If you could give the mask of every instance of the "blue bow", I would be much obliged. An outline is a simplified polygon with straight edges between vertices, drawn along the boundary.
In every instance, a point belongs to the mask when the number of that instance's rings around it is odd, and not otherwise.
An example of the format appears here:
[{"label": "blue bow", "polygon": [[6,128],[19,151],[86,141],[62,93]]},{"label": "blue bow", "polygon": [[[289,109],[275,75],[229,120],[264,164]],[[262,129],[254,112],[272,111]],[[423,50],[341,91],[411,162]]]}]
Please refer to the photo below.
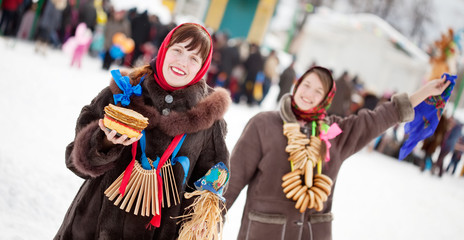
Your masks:
[{"label": "blue bow", "polygon": [[142,168],[146,170],[150,170],[152,169],[146,156],[145,150],[146,142],[145,134],[145,130],[142,131],[142,136],[139,141],[140,143],[141,152],[141,156],[140,160]]},{"label": "blue bow", "polygon": [[116,69],[111,71],[111,73],[117,85],[123,92],[124,93],[118,94],[114,94],[113,97],[116,105],[119,102],[121,102],[122,106],[128,106],[130,103],[130,97],[134,94],[137,96],[141,96],[142,92],[142,88],[140,84],[142,83],[145,77],[145,75],[141,78],[140,83],[135,86],[130,85],[130,80],[128,76],[122,76],[119,70],[120,69]]}]

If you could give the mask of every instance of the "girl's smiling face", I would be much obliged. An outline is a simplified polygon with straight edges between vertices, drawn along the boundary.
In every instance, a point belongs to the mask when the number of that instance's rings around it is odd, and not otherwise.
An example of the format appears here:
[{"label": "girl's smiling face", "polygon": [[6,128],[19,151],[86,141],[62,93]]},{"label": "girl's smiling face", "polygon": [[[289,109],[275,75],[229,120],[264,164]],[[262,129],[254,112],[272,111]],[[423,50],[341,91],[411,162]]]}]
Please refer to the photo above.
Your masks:
[{"label": "girl's smiling face", "polygon": [[325,91],[321,81],[316,73],[310,73],[304,78],[297,88],[294,96],[294,100],[296,104],[301,110],[305,111],[313,108],[319,105],[323,101],[326,94],[326,91]]},{"label": "girl's smiling face", "polygon": [[186,85],[192,81],[202,66],[203,60],[199,53],[199,49],[189,50],[185,47],[190,43],[190,40],[184,42],[180,43],[176,43],[169,47],[166,53],[162,69],[164,77],[169,85],[173,87],[181,87]]}]

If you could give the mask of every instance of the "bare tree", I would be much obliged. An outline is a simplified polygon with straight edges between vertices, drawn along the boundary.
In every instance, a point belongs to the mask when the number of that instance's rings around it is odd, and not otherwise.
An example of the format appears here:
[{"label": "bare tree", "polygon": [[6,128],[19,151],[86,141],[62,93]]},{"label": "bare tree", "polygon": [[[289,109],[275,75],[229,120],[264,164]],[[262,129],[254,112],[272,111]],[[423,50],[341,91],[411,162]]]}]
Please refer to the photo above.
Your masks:
[{"label": "bare tree", "polygon": [[385,0],[381,1],[363,0],[349,0],[349,2],[354,12],[360,12],[371,13],[377,15],[382,18],[386,18],[395,5],[396,0]]},{"label": "bare tree", "polygon": [[410,36],[417,39],[417,42],[421,45],[423,40],[424,40],[426,34],[425,29],[425,24],[430,23],[432,23],[432,19],[431,17],[433,14],[433,8],[434,10],[433,3],[429,0],[416,0],[413,6],[412,13],[413,11],[412,18],[412,25],[410,33]]},{"label": "bare tree", "polygon": [[[432,0],[416,0],[412,1],[390,0],[375,1],[371,0],[348,0],[352,12],[359,13],[361,12],[374,14],[385,20],[403,34],[408,37],[415,40],[421,45],[426,36],[426,31],[425,26],[428,24],[433,24],[433,14],[434,6]],[[329,1],[333,4],[333,1]],[[347,0],[340,0],[345,1]]]},{"label": "bare tree", "polygon": [[386,18],[387,18],[390,12],[395,4],[396,0],[385,0],[380,4],[379,4],[377,9],[376,10],[376,14],[380,17],[385,19]]}]

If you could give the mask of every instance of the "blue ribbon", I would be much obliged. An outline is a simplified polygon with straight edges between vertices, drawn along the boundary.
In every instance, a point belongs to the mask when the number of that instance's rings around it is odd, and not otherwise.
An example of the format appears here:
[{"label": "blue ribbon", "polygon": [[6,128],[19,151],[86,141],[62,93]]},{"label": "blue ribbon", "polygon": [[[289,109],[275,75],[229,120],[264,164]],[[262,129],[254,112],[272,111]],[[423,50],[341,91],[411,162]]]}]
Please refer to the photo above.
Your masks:
[{"label": "blue ribbon", "polygon": [[[182,156],[176,157],[177,154],[181,147],[186,136],[186,134],[184,134],[184,135],[174,150],[171,156],[171,164],[174,165],[177,163],[180,163],[183,168],[184,174],[183,184],[185,184],[186,178],[188,174],[190,165],[190,161],[187,156]],[[153,162],[153,166],[157,166],[160,160],[160,159],[158,156],[157,159]],[[161,175],[161,170],[160,173]]]},{"label": "blue ribbon", "polygon": [[415,117],[413,121],[409,122],[404,126],[405,134],[409,135],[408,139],[404,142],[400,150],[399,157],[400,160],[404,159],[411,152],[418,142],[432,135],[436,128],[442,115],[445,105],[449,98],[454,87],[455,83],[456,75],[450,75],[446,73],[441,76],[445,76],[447,81],[451,82],[450,84],[440,96],[432,96],[428,98],[422,102],[414,108],[415,112]]},{"label": "blue ribbon", "polygon": [[142,131],[142,136],[139,141],[140,141],[141,154],[141,158],[140,159],[142,168],[146,170],[151,170],[152,168],[146,156],[145,150],[146,142],[145,134],[145,130]]},{"label": "blue ribbon", "polygon": [[115,104],[118,104],[120,101],[122,106],[128,106],[130,103],[130,98],[132,95],[141,96],[142,92],[142,88],[140,84],[142,83],[145,77],[145,75],[141,78],[140,82],[136,86],[132,86],[130,83],[130,78],[127,76],[122,76],[119,70],[120,69],[116,69],[111,71],[111,73],[117,85],[123,92],[124,93],[118,94],[114,94],[113,96]]},{"label": "blue ribbon", "polygon": [[183,168],[184,174],[183,184],[185,183],[187,175],[189,170],[190,164],[188,157],[184,156],[175,157],[180,149],[181,145],[182,145],[184,140],[186,136],[186,134],[184,134],[184,135],[174,150],[172,154],[172,157],[171,164],[174,165],[178,162],[180,163]]}]

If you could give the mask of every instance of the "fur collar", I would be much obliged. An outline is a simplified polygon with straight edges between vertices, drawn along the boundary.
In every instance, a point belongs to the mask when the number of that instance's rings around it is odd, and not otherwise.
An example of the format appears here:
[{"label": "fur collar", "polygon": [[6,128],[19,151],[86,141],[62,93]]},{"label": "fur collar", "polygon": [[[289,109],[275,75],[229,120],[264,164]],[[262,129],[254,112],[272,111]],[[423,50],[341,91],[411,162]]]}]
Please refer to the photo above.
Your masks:
[{"label": "fur collar", "polygon": [[[130,108],[149,118],[149,125],[146,130],[151,129],[156,127],[169,136],[173,136],[184,133],[193,133],[210,128],[216,121],[222,119],[231,102],[229,94],[225,89],[219,88],[211,89],[204,80],[188,87],[171,92],[167,92],[158,85],[151,74],[147,74],[146,78],[142,84],[142,96],[139,97],[135,96],[131,97],[131,101]],[[110,84],[110,88],[113,94],[122,93],[113,79]],[[171,95],[173,100],[172,103],[167,103],[165,99],[167,95]],[[163,115],[162,113],[164,109],[169,109],[169,115]],[[133,85],[139,81],[130,79]],[[129,74],[122,72],[123,76]]]},{"label": "fur collar", "polygon": [[283,121],[287,123],[296,123],[297,121],[297,119],[295,115],[291,109],[291,96],[289,93],[285,93],[287,94],[283,95],[279,103],[279,108],[280,115]]}]

